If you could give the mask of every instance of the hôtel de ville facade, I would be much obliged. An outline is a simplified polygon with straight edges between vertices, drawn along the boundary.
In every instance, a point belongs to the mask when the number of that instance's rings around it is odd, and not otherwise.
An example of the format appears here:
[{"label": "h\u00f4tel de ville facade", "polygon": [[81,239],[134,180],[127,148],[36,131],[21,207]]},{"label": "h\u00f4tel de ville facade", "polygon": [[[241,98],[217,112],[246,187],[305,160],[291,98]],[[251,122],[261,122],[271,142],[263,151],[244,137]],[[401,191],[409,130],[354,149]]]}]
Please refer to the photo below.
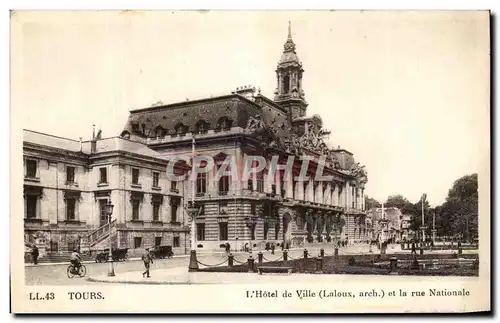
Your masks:
[{"label": "h\u00f4tel de ville facade", "polygon": [[[302,81],[305,74],[289,29],[288,35],[275,72],[269,70],[269,77],[276,76],[276,88],[273,98],[268,98],[252,87],[240,87],[226,95],[164,105],[159,103],[151,107],[131,111],[122,131],[116,137],[104,138],[99,133],[93,134],[91,140],[75,140],[24,130],[23,148],[24,166],[24,225],[26,242],[36,243],[42,252],[65,252],[77,247],[84,250],[107,248],[109,233],[114,246],[132,251],[156,245],[170,245],[178,255],[190,251],[190,219],[184,207],[193,199],[200,212],[195,220],[195,241],[198,250],[217,250],[228,241],[233,250],[246,246],[262,247],[266,242],[290,247],[346,240],[350,243],[360,243],[372,238],[372,227],[364,209],[364,191],[367,180],[366,172],[347,149],[328,146],[324,138],[328,134],[319,115],[309,116]],[[326,157],[323,175],[332,177],[331,181],[315,181],[315,162],[310,163],[310,181],[298,181],[280,171],[270,178],[267,167],[247,180],[225,176],[215,181],[216,168],[229,156],[235,156],[238,161],[254,155],[263,156],[269,162],[274,155],[283,160],[296,155],[293,173],[298,175],[301,165],[299,156]],[[212,156],[216,167],[207,173],[199,173],[195,181],[170,181],[166,171],[169,160],[180,154],[191,155],[194,137],[196,155]],[[190,173],[190,163],[175,163],[175,173]],[[110,229],[104,205],[110,201],[114,206]]]}]

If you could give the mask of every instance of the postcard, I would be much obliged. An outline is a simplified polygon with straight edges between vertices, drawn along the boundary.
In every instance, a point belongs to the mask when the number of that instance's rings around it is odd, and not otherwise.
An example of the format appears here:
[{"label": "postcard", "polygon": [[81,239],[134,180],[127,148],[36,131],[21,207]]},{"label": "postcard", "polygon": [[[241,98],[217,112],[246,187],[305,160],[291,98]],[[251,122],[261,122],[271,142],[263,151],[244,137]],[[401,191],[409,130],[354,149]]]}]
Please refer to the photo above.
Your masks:
[{"label": "postcard", "polygon": [[20,11],[11,12],[11,292],[13,313],[429,313],[490,312],[490,11],[128,11]]}]

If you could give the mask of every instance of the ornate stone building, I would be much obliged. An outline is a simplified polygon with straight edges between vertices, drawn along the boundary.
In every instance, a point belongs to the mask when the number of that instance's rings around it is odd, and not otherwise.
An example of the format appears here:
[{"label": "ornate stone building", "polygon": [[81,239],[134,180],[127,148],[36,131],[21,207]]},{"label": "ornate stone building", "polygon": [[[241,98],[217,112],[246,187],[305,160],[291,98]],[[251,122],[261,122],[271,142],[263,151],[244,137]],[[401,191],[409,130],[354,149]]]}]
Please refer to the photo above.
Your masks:
[{"label": "ornate stone building", "polygon": [[[328,134],[319,115],[308,116],[305,94],[302,84],[304,69],[298,58],[290,29],[276,71],[277,86],[273,100],[251,87],[242,87],[227,95],[165,105],[160,102],[151,107],[131,111],[120,137],[102,139],[98,135],[87,143],[26,131],[24,140],[25,174],[25,228],[27,241],[34,241],[50,250],[68,250],[78,244],[90,249],[104,247],[109,233],[103,211],[104,202],[110,199],[115,206],[111,231],[115,245],[133,249],[156,244],[173,245],[176,253],[189,250],[189,221],[184,210],[187,202],[193,199],[201,211],[195,220],[196,247],[200,249],[219,249],[223,243],[229,242],[233,250],[242,248],[245,244],[262,247],[266,242],[285,243],[291,247],[320,242],[333,242],[340,239],[353,243],[365,242],[371,233],[364,209],[364,190],[367,178],[364,168],[354,160],[353,154],[344,149],[328,147],[325,138]],[[180,154],[192,158],[193,142],[196,154],[214,157],[215,167],[207,173],[199,173],[195,181],[169,182],[166,170],[168,161]],[[216,178],[216,172],[228,157],[235,158],[237,165],[241,165],[247,156],[263,156],[268,164],[261,172],[252,175],[248,180],[229,175]],[[273,174],[269,162],[275,158],[284,166],[290,157],[294,158],[290,174],[281,169]],[[326,158],[322,175],[332,177],[327,181],[315,181],[316,169],[323,167],[320,158]],[[307,164],[308,181],[297,180],[306,156],[311,159]],[[176,163],[175,170],[179,173],[190,172],[189,163]]]},{"label": "ornate stone building", "polygon": [[399,208],[393,207],[389,207],[385,208],[373,208],[368,211],[368,217],[372,219],[373,223],[374,237],[375,240],[379,240],[386,241],[390,240],[394,243],[399,241],[402,239],[402,235],[404,231],[403,220],[403,216]]},{"label": "ornate stone building", "polygon": [[172,245],[177,253],[184,253],[189,249],[187,219],[182,208],[183,202],[183,183],[169,183],[165,170],[167,161],[145,145],[118,137],[101,139],[99,135],[90,141],[82,142],[25,130],[23,141],[24,165],[24,190],[25,212],[24,216],[25,242],[37,244],[42,254],[49,252],[66,252],[76,248],[85,249],[103,249],[109,246],[109,232],[108,217],[104,210],[104,205],[110,200],[114,206],[111,225],[112,242],[114,246],[133,249],[156,245]]}]

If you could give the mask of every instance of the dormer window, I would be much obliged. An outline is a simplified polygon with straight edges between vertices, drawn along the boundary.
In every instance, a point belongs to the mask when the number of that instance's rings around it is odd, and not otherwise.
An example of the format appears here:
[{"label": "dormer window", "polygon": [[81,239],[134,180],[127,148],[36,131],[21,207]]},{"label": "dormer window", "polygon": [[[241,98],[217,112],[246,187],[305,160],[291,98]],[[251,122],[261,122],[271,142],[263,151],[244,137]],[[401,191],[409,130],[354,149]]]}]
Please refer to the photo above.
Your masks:
[{"label": "dormer window", "polygon": [[196,127],[196,131],[199,133],[206,133],[208,130],[209,126],[207,122],[203,120],[201,120],[197,123]]},{"label": "dormer window", "polygon": [[160,126],[158,126],[155,130],[156,139],[157,138],[163,138],[165,135],[165,130]]},{"label": "dormer window", "polygon": [[222,131],[226,131],[230,130],[230,129],[232,125],[232,120],[231,120],[226,117],[221,117],[223,118],[219,119],[217,127],[217,130]]},{"label": "dormer window", "polygon": [[182,135],[186,134],[187,132],[187,127],[181,123],[180,123],[176,125],[175,130],[176,134],[181,136]]}]

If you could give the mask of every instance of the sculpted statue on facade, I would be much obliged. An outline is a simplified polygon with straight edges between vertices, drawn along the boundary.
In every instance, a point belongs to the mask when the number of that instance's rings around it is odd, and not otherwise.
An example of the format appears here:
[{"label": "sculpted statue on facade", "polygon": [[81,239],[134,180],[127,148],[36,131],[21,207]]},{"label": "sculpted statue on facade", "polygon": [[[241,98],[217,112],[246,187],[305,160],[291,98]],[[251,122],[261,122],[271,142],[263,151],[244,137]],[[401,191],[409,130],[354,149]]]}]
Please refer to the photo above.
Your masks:
[{"label": "sculpted statue on facade", "polygon": [[360,163],[358,162],[353,165],[349,171],[351,175],[356,176],[354,177],[360,178],[362,179],[367,177],[366,174],[365,166],[360,165]]},{"label": "sculpted statue on facade", "polygon": [[260,115],[256,115],[255,117],[250,116],[247,123],[245,130],[249,132],[254,132],[265,127]]}]

